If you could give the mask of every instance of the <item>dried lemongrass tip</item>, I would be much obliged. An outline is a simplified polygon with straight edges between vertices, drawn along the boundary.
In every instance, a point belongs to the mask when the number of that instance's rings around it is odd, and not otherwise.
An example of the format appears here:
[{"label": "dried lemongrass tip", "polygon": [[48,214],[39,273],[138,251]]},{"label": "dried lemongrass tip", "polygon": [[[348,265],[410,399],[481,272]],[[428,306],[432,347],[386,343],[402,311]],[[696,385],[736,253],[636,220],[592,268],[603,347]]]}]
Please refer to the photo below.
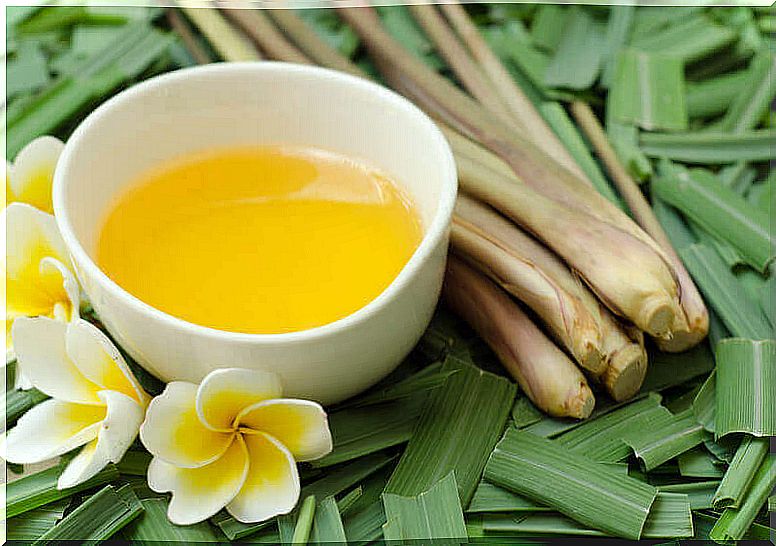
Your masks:
[{"label": "dried lemongrass tip", "polygon": [[470,263],[535,312],[555,338],[575,359],[583,368],[594,374],[601,374],[605,366],[601,346],[601,330],[596,320],[581,301],[579,291],[584,290],[567,266],[543,245],[489,207],[462,194],[457,201],[451,240],[454,249]]},{"label": "dried lemongrass tip", "polygon": [[535,405],[548,414],[560,417],[587,418],[595,405],[594,396],[581,372],[569,359],[525,314],[511,298],[488,279],[455,256],[450,256],[443,291],[447,303],[471,325],[496,353],[502,363]]}]

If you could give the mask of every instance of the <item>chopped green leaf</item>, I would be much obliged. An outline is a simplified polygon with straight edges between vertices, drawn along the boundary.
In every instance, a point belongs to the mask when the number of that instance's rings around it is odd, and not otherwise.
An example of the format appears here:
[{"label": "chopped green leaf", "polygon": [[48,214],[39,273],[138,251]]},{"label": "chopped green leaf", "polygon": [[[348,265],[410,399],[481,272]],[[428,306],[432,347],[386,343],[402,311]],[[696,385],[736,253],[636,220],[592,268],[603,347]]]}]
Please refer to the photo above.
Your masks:
[{"label": "chopped green leaf", "polygon": [[746,435],[740,445],[713,498],[713,505],[714,509],[733,508],[739,508],[743,501],[756,472],[769,452],[769,440],[765,438],[757,438]]},{"label": "chopped green leaf", "polygon": [[315,515],[310,536],[311,541],[316,544],[333,542],[336,543],[346,543],[346,537],[338,505],[333,497],[328,497],[322,500],[315,510]]},{"label": "chopped green leaf", "polygon": [[699,15],[666,27],[661,31],[636,35],[630,44],[633,48],[646,52],[668,52],[684,63],[690,63],[701,59],[729,44],[736,38],[736,33],[728,27],[717,24],[703,14]]},{"label": "chopped green leaf", "polygon": [[715,435],[720,437],[733,432],[744,432],[757,436],[776,436],[776,400],[774,400],[774,385],[776,385],[776,340],[727,339],[720,342],[717,347],[716,409],[715,416]]},{"label": "chopped green leaf", "polygon": [[612,5],[610,9],[610,15],[607,23],[606,38],[606,45],[604,49],[603,69],[601,78],[601,82],[604,87],[609,87],[614,74],[616,63],[616,55],[628,41],[633,23],[635,12],[635,5],[622,5],[616,6]]},{"label": "chopped green leaf", "polygon": [[387,493],[383,495],[383,500],[386,517],[386,522],[383,527],[384,539],[390,541],[429,539],[467,539],[467,533],[455,478],[454,472],[451,472],[428,490],[413,497],[408,497]]},{"label": "chopped green leaf", "polygon": [[531,30],[531,39],[536,46],[553,53],[557,48],[562,40],[566,22],[569,16],[569,11],[567,8],[552,4],[544,4],[539,6],[533,19]]},{"label": "chopped green leaf", "polygon": [[722,478],[725,473],[714,457],[703,447],[697,447],[682,454],[677,458],[680,473],[682,477],[697,478]]},{"label": "chopped green leaf", "polygon": [[718,480],[710,481],[690,482],[658,486],[659,493],[679,493],[687,495],[691,510],[700,510],[712,508],[712,499],[716,490],[720,483]]},{"label": "chopped green leaf", "polygon": [[760,129],[738,134],[708,131],[676,134],[652,133],[642,133],[640,139],[642,149],[647,156],[659,158],[663,157],[688,163],[703,164],[723,164],[738,161],[769,161],[773,156],[773,151],[776,144],[776,129]]},{"label": "chopped green leaf", "polygon": [[688,114],[691,118],[703,118],[716,116],[725,113],[735,98],[745,91],[748,78],[746,71],[737,71],[696,82],[688,82],[686,86],[686,102]]},{"label": "chopped green leaf", "polygon": [[[312,529],[314,516],[316,511],[316,499],[314,495],[310,495],[305,498],[298,511],[298,514],[290,542],[292,544],[307,544]],[[281,540],[283,534],[281,529]]]},{"label": "chopped green leaf", "polygon": [[688,126],[688,119],[685,100],[683,65],[680,59],[655,53],[647,53],[631,50],[624,50],[618,56],[608,103],[611,118],[617,122],[637,125],[648,130],[664,130],[679,131],[686,130]]},{"label": "chopped green leaf", "polygon": [[597,78],[599,73],[606,43],[604,36],[604,26],[598,22],[581,6],[573,6],[568,9],[568,13],[558,46],[545,74],[544,81],[546,85],[580,90],[590,88]]},{"label": "chopped green leaf", "polygon": [[648,514],[657,494],[656,489],[635,479],[614,474],[605,466],[561,446],[557,443],[516,429],[509,429],[496,447],[485,469],[485,477],[488,481],[539,502],[566,515],[587,526],[621,537],[636,539],[640,538]]},{"label": "chopped green leaf", "polygon": [[7,520],[6,523],[6,540],[11,541],[18,541],[26,543],[32,542],[50,530],[62,517],[69,504],[69,500],[65,499],[57,502],[53,502]]},{"label": "chopped green leaf", "polygon": [[33,388],[28,390],[16,389],[6,392],[5,400],[6,416],[5,427],[12,427],[24,413],[36,405],[49,398],[48,396]]},{"label": "chopped green leaf", "polygon": [[112,485],[107,485],[69,514],[47,532],[38,538],[35,544],[47,544],[51,541],[100,541],[108,539],[142,513],[143,507],[130,486],[126,485],[115,489]]},{"label": "chopped green leaf", "polygon": [[124,528],[121,533],[123,539],[132,543],[168,542],[179,542],[191,544],[209,542],[220,542],[224,538],[206,521],[191,525],[181,526],[170,523],[167,517],[168,499],[156,498],[154,499],[142,499],[140,502],[144,510],[143,514]]},{"label": "chopped green leaf", "polygon": [[625,444],[632,448],[636,457],[640,459],[647,471],[651,470],[694,447],[702,442],[704,437],[704,428],[696,419],[691,409],[674,417],[673,421],[663,423],[656,427],[647,429],[641,427],[625,433],[624,440]]},{"label": "chopped green leaf", "polygon": [[443,386],[433,391],[415,431],[386,488],[386,492],[404,496],[415,496],[426,490],[450,472],[454,471],[463,507],[467,505],[475,489],[488,457],[503,431],[516,394],[516,386],[504,378],[481,370],[454,357],[448,357],[442,370],[458,370]]}]

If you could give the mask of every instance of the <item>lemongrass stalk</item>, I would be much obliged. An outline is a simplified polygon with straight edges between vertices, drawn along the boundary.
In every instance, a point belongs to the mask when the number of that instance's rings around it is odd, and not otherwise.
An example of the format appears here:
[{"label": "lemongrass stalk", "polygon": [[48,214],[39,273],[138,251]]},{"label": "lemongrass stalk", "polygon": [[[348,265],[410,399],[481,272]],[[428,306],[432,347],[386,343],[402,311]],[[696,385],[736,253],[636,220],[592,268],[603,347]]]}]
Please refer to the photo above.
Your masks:
[{"label": "lemongrass stalk", "polygon": [[443,292],[448,304],[472,326],[494,351],[509,373],[513,376],[535,405],[550,415],[567,417],[584,418],[590,415],[595,404],[594,396],[581,372],[569,359],[525,314],[509,296],[489,280],[456,257],[452,255],[449,259]]},{"label": "lemongrass stalk", "polygon": [[571,106],[571,112],[595,149],[637,222],[662,248],[671,261],[680,287],[680,299],[686,320],[687,329],[672,331],[673,338],[658,341],[660,348],[665,351],[678,352],[686,350],[696,345],[708,335],[709,321],[708,311],[698,290],[646,199],[636,183],[630,176],[618,158],[597,118],[588,104],[576,100]]},{"label": "lemongrass stalk", "polygon": [[309,59],[295,46],[289,42],[275,26],[263,10],[255,9],[224,8],[223,12],[253,40],[265,54],[271,58],[301,64],[310,64]]},{"label": "lemongrass stalk", "polygon": [[190,6],[188,1],[178,1],[180,8],[191,22],[197,27],[212,45],[216,52],[226,61],[246,61],[261,60],[261,55],[252,44],[223,17],[217,10],[210,8],[196,8]]},{"label": "lemongrass stalk", "polygon": [[290,9],[271,9],[267,11],[277,25],[296,46],[300,50],[312,60],[323,66],[358,76],[365,76],[364,72],[357,66],[318,36],[316,32],[312,29]]},{"label": "lemongrass stalk", "polygon": [[663,268],[673,275],[670,263],[660,247],[622,211],[609,202],[587,183],[560,165],[550,156],[459,89],[445,78],[431,70],[408,52],[384,30],[378,16],[371,8],[339,8],[340,13],[359,35],[372,54],[385,78],[398,90],[412,99],[429,113],[500,156],[521,179],[543,195],[567,206],[580,209],[591,215],[613,223],[620,229],[650,247],[664,262]]},{"label": "lemongrass stalk", "polygon": [[[578,271],[600,299],[616,313],[626,317],[640,328],[656,336],[670,332],[676,313],[681,313],[672,278],[667,269],[660,267],[664,263],[648,247],[610,224],[576,209],[568,208],[538,193],[515,177],[506,177],[458,152],[456,156],[462,189],[497,209],[546,243],[572,267]],[[662,277],[654,272],[664,273]]]},{"label": "lemongrass stalk", "polygon": [[576,293],[581,288],[566,265],[549,250],[492,209],[463,195],[459,195],[451,236],[451,244],[458,254],[531,309],[539,316],[556,339],[573,356],[580,366],[595,375],[603,374],[606,365],[602,353],[602,335],[597,321],[588,311]]},{"label": "lemongrass stalk", "polygon": [[207,64],[212,60],[207,52],[197,40],[190,28],[181,16],[177,9],[172,8],[168,8],[166,12],[169,23],[171,27],[180,37],[185,47],[191,55],[197,64]]},{"label": "lemongrass stalk", "polygon": [[537,146],[541,147],[567,169],[588,182],[588,178],[556,135],[518,85],[484,39],[460,3],[454,3],[442,4],[438,7],[445,15],[458,35],[502,99],[510,114],[513,123],[526,132]]},{"label": "lemongrass stalk", "polygon": [[508,115],[508,111],[501,98],[488,80],[471,58],[465,48],[460,42],[433,5],[423,4],[409,5],[410,11],[415,19],[431,40],[439,53],[445,60],[462,84],[482,105],[495,114],[503,118],[511,119]]}]

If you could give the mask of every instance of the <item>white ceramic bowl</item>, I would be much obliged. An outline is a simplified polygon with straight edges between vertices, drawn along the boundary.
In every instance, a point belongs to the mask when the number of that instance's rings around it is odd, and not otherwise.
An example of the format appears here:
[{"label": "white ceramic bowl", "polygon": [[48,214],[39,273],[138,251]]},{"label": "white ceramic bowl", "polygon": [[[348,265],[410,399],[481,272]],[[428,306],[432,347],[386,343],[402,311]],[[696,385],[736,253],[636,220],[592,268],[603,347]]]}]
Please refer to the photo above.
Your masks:
[{"label": "white ceramic bowl", "polygon": [[[457,189],[455,165],[448,144],[433,122],[406,99],[372,82],[325,69],[283,63],[259,62],[214,64],[166,74],[136,85],[97,108],[76,130],[67,143],[55,173],[54,205],[57,221],[84,290],[106,327],[128,353],[149,371],[163,380],[199,381],[211,370],[224,367],[266,368],[281,374],[287,395],[333,403],[360,392],[385,376],[406,356],[428,324],[439,295],[445,263],[451,217]],[[413,256],[390,286],[371,303],[345,318],[317,328],[285,334],[246,334],[221,331],[180,320],[143,303],[109,279],[94,262],[97,235],[109,207],[134,178],[156,164],[183,154],[215,147],[270,143],[310,145],[361,158],[391,174],[413,198],[422,218],[425,236]]]}]

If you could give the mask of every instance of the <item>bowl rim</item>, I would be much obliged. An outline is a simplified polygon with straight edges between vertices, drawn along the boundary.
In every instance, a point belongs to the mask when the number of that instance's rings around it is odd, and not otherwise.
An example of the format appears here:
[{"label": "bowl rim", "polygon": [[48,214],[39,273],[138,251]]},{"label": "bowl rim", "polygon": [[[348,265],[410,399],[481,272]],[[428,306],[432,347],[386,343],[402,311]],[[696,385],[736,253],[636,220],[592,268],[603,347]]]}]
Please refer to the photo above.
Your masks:
[{"label": "bowl rim", "polygon": [[[319,339],[353,327],[368,320],[388,305],[413,278],[447,234],[453,211],[458,187],[456,166],[450,146],[440,129],[423,111],[401,95],[383,86],[366,79],[323,67],[275,61],[249,61],[217,63],[185,68],[162,74],[139,83],[115,95],[97,107],[79,124],[66,143],[55,170],[53,182],[53,204],[55,219],[72,261],[80,265],[87,277],[93,279],[117,301],[176,329],[190,334],[221,341],[270,345]],[[290,332],[262,334],[226,331],[190,322],[167,313],[144,302],[113,281],[90,257],[74,232],[68,211],[66,172],[70,170],[74,152],[97,119],[124,103],[133,100],[147,92],[187,78],[192,75],[203,75],[245,71],[307,73],[320,78],[338,80],[344,84],[356,87],[416,117],[440,146],[440,165],[442,185],[437,209],[418,246],[410,258],[394,279],[376,298],[347,316],[313,328]]]}]

